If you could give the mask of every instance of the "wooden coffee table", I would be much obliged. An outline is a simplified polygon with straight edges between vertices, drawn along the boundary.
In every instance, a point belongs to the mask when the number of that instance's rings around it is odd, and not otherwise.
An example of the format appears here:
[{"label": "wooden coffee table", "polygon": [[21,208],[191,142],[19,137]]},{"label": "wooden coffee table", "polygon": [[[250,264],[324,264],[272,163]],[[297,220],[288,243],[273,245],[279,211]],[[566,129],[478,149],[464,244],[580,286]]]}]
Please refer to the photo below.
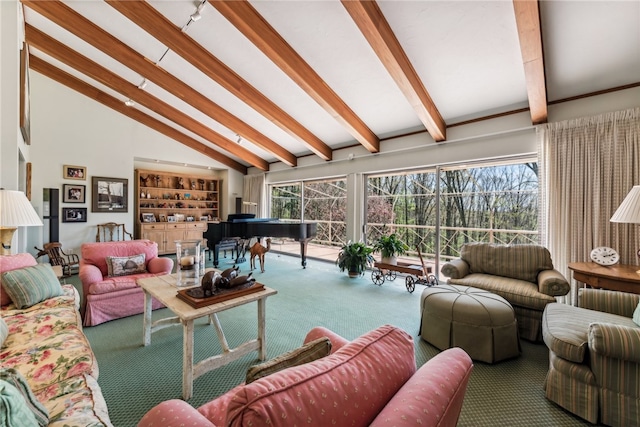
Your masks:
[{"label": "wooden coffee table", "polygon": [[[276,290],[266,287],[263,290],[199,308],[195,308],[176,297],[178,289],[185,289],[176,287],[177,276],[173,274],[140,279],[136,281],[143,290],[145,297],[143,335],[143,343],[146,347],[151,343],[151,333],[169,326],[183,324],[183,371],[182,394],[184,400],[188,400],[193,395],[193,380],[212,370],[225,365],[253,351],[259,351],[259,360],[266,360],[265,322],[266,298],[276,294]],[[258,311],[258,338],[243,343],[234,349],[230,349],[216,313],[256,301],[257,301]],[[209,316],[209,322],[215,327],[223,352],[203,360],[194,365],[194,320],[205,316]],[[165,318],[152,322],[152,297],[156,298],[174,313],[176,317]]]}]

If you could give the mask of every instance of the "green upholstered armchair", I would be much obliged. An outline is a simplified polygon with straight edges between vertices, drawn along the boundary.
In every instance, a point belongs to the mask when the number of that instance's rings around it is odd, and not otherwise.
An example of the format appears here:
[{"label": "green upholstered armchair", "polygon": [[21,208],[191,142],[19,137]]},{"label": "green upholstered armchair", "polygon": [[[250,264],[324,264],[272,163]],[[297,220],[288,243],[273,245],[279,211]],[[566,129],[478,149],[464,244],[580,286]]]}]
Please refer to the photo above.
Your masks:
[{"label": "green upholstered armchair", "polygon": [[640,295],[614,291],[584,288],[579,290],[578,307],[558,303],[548,304],[543,315],[543,339],[549,349],[550,364],[544,387],[546,397],[560,406],[592,423],[600,422],[612,426],[624,426],[637,425],[640,418],[640,327],[634,323],[632,317],[640,299]]},{"label": "green upholstered armchair", "polygon": [[483,289],[499,295],[508,301],[513,307],[518,323],[520,337],[532,341],[542,341],[541,323],[543,311],[547,304],[557,302],[555,297],[566,295],[570,289],[570,285],[563,275],[554,268],[549,251],[544,246],[534,245],[505,245],[482,243],[472,243],[462,246],[459,257],[442,266],[442,274],[448,277],[448,284],[468,286]]}]

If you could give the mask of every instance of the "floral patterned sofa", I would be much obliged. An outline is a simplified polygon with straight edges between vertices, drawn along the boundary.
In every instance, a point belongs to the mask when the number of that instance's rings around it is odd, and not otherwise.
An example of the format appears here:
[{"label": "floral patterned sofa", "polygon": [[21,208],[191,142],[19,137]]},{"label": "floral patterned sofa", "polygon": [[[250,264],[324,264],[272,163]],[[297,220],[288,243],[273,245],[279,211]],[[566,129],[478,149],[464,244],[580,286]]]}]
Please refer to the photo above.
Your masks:
[{"label": "floral patterned sofa", "polygon": [[[89,343],[82,330],[79,308],[79,294],[72,285],[61,285],[48,264],[38,264],[32,254],[25,253],[14,255],[0,256],[0,276],[2,280],[0,332],[0,398],[6,410],[0,417],[7,425],[37,425],[22,418],[19,424],[5,418],[26,409],[21,405],[42,407],[45,414],[44,422],[39,425],[60,426],[111,426],[107,408],[98,383],[98,369],[97,362]],[[16,399],[8,392],[19,389],[7,385],[7,377],[19,377],[22,384],[26,382],[23,400]]]}]

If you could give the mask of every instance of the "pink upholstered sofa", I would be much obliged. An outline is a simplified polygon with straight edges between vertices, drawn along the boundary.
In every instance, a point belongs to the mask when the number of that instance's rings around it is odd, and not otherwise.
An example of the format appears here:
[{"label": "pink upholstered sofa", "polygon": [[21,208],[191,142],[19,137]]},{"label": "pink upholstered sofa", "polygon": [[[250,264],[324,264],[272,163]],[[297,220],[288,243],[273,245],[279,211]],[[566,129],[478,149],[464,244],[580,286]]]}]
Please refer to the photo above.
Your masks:
[{"label": "pink upholstered sofa", "polygon": [[332,354],[309,363],[288,368],[257,380],[247,385],[242,384],[197,409],[182,400],[166,400],[150,410],[139,422],[140,427],[189,425],[187,426],[255,426],[288,427],[296,425],[323,426],[327,425],[352,426],[456,426],[473,365],[468,355],[461,348],[452,348],[441,353],[416,370],[413,339],[397,327],[384,325],[350,342],[323,327],[314,328],[307,335],[305,343],[323,336],[329,337],[332,343]]},{"label": "pink upholstered sofa", "polygon": [[[173,266],[173,260],[169,258],[159,257],[157,243],[149,240],[132,240],[128,241],[89,243],[81,245],[81,256],[79,274],[83,291],[81,309],[84,326],[93,326],[108,321],[144,312],[144,295],[142,289],[137,285],[136,279],[171,273]],[[145,272],[135,274],[109,277],[108,273],[107,256],[118,257],[129,257],[145,253]],[[161,303],[153,300],[153,309],[164,307]]]}]

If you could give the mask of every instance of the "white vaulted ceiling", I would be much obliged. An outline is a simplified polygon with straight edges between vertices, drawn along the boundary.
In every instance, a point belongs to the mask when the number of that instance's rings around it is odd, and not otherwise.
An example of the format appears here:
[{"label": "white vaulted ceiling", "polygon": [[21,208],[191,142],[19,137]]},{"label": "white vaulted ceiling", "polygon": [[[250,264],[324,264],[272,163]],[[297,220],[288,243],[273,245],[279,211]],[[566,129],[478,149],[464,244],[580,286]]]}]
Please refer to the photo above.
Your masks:
[{"label": "white vaulted ceiling", "polygon": [[[328,0],[312,1],[170,1],[53,1],[23,0],[27,40],[31,55],[31,68],[146,124],[240,172],[251,166],[267,171],[270,163],[280,161],[295,167],[298,157],[313,155],[329,161],[335,149],[359,143],[376,153],[380,139],[426,129],[435,141],[446,142],[446,127],[468,121],[530,108],[532,124],[545,122],[547,104],[600,92],[640,85],[640,1],[386,1],[368,2]],[[190,17],[200,7],[201,18],[193,22]],[[123,105],[128,98],[136,102],[132,107]],[[146,87],[137,88],[146,79]]]}]

